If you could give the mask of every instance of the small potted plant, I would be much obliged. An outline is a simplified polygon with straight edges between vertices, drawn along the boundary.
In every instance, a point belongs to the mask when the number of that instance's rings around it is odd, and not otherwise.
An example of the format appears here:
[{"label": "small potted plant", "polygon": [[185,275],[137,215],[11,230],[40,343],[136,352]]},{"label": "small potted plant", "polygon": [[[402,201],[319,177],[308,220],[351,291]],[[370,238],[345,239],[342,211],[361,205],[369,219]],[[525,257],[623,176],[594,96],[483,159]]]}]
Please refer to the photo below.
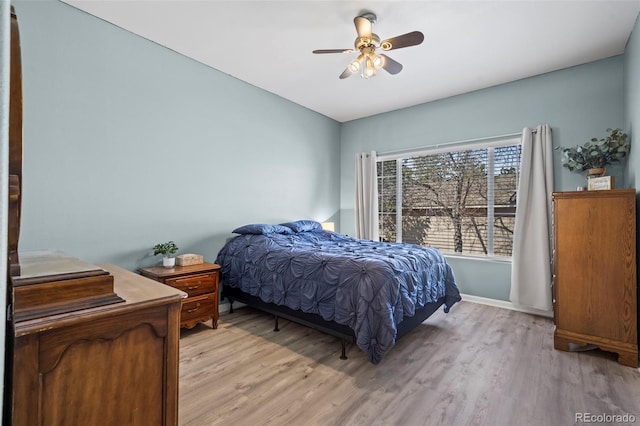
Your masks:
[{"label": "small potted plant", "polygon": [[571,171],[587,171],[587,179],[593,177],[604,176],[606,172],[606,166],[615,162],[621,162],[627,155],[630,149],[630,145],[627,135],[619,129],[613,129],[607,128],[609,135],[601,139],[594,138],[584,144],[569,148],[563,147],[556,147],[564,153],[563,162],[563,166],[568,168]]},{"label": "small potted plant", "polygon": [[157,244],[153,247],[154,251],[154,255],[163,254],[163,266],[166,268],[173,268],[175,265],[175,258],[174,254],[178,251],[178,248],[174,241],[171,241]]}]

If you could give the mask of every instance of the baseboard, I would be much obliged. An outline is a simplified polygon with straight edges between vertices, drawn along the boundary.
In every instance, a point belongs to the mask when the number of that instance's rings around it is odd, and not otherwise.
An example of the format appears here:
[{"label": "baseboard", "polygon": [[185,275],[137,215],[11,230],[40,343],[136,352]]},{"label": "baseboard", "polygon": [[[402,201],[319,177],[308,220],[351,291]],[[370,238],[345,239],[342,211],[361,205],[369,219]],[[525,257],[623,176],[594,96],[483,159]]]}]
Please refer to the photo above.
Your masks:
[{"label": "baseboard", "polygon": [[[228,313],[230,309],[230,304],[228,303],[220,303],[219,308],[219,313]],[[238,302],[234,302],[234,310],[238,308],[240,308],[246,306],[245,304]]]},{"label": "baseboard", "polygon": [[553,318],[553,312],[540,310],[516,305],[511,302],[487,298],[471,295],[465,294],[461,294],[462,300],[468,302],[482,304],[502,308],[526,313],[546,317]]}]

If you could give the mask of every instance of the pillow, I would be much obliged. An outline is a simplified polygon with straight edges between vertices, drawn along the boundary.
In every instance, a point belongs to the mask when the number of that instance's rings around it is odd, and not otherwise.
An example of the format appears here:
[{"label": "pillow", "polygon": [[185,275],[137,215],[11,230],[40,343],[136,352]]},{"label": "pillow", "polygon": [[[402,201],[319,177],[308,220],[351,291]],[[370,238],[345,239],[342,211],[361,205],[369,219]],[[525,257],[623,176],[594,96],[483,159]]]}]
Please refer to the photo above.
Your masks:
[{"label": "pillow", "polygon": [[311,220],[299,220],[292,222],[284,223],[280,224],[290,229],[294,232],[304,232],[308,231],[321,230],[322,226],[319,222]]},{"label": "pillow", "polygon": [[256,235],[273,233],[286,234],[291,234],[292,230],[287,227],[279,225],[263,224],[248,224],[237,228],[232,231],[233,233],[242,234],[258,234]]}]

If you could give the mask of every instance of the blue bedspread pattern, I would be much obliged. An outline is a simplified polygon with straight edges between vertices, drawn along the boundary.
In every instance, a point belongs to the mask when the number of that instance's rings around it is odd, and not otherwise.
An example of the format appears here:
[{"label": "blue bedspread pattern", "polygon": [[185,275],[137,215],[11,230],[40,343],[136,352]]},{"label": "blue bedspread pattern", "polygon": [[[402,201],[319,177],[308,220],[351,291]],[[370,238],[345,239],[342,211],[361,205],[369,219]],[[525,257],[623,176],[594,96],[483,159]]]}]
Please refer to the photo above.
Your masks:
[{"label": "blue bedspread pattern", "polygon": [[417,308],[445,297],[445,313],[460,299],[451,268],[438,250],[417,245],[366,241],[323,230],[288,234],[272,233],[264,235],[247,234],[234,237],[219,252],[216,262],[221,265],[222,285],[240,288],[243,292],[259,297],[265,302],[285,305],[290,308],[320,315],[323,319],[347,325],[354,330],[357,345],[368,355],[371,362],[377,364],[395,343],[397,326],[405,316],[412,316]]}]

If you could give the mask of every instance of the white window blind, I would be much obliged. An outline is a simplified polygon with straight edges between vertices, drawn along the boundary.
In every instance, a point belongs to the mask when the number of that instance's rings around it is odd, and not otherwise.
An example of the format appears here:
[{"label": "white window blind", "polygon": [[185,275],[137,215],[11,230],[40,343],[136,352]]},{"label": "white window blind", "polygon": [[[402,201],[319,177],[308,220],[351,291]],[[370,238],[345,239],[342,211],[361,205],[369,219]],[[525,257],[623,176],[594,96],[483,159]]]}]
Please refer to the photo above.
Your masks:
[{"label": "white window blind", "polygon": [[415,153],[408,153],[389,159],[382,157],[378,163],[379,217],[381,239],[436,247],[446,253],[511,257],[513,232],[515,219],[517,184],[519,180],[521,148],[519,138],[490,143]]}]

